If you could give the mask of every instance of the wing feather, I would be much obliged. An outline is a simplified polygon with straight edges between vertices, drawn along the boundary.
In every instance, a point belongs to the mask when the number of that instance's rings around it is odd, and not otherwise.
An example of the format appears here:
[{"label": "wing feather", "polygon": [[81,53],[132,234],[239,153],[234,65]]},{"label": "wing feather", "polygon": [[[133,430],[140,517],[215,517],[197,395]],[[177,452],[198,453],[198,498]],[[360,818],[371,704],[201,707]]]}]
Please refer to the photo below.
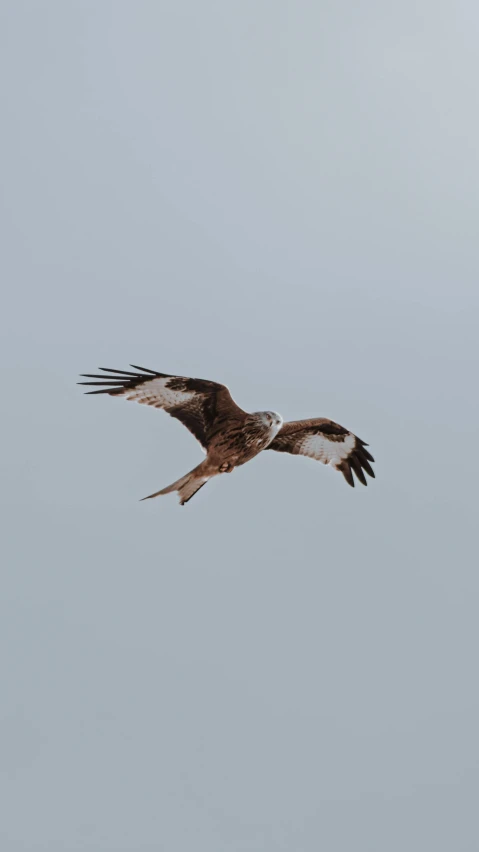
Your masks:
[{"label": "wing feather", "polygon": [[302,455],[315,459],[340,471],[350,486],[354,487],[353,472],[363,485],[368,485],[364,471],[371,477],[376,477],[370,463],[375,461],[373,456],[364,448],[368,445],[351,432],[333,421],[325,418],[317,418],[305,420],[286,422],[267,449],[276,451]]},{"label": "wing feather", "polygon": [[82,374],[83,378],[96,380],[78,383],[100,389],[86,392],[92,394],[105,394],[122,396],[130,400],[165,410],[169,414],[182,422],[192,433],[206,450],[211,437],[228,419],[243,420],[247,414],[234,402],[227,387],[221,384],[206,380],[170,375],[131,365],[137,372],[133,372],[98,368],[109,375],[95,374]]}]

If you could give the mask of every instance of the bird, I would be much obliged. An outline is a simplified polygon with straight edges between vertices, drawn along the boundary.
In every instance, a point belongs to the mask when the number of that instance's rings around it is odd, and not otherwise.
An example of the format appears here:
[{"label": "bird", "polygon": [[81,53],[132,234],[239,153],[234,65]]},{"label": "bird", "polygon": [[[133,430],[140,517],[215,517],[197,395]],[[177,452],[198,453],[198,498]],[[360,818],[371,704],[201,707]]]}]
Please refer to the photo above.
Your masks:
[{"label": "bird", "polygon": [[202,462],[170,485],[143,498],[145,500],[174,492],[178,493],[180,505],[185,505],[209,480],[218,475],[231,472],[237,467],[246,463],[265,450],[301,455],[317,460],[342,473],[347,483],[354,488],[353,472],[362,485],[367,485],[365,472],[374,479],[375,474],[371,466],[374,459],[367,449],[367,444],[346,428],[327,418],[315,418],[284,422],[282,416],[274,411],[247,412],[238,406],[225,385],[212,381],[167,374],[130,364],[135,372],[101,367],[101,374],[81,374],[81,378],[92,379],[77,384],[98,387],[85,393],[118,396],[163,410],[181,422],[197,439],[206,455]]}]

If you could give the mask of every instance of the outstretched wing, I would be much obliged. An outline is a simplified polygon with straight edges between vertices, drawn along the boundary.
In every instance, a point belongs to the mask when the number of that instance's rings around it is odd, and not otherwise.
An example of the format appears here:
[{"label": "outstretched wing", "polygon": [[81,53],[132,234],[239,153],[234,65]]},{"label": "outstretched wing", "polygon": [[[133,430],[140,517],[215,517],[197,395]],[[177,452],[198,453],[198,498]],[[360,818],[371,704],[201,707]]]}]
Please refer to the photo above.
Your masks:
[{"label": "outstretched wing", "polygon": [[136,372],[98,368],[109,375],[91,374],[82,374],[83,377],[97,380],[78,383],[84,385],[99,386],[98,390],[86,392],[93,394],[105,393],[114,396],[122,396],[127,399],[162,409],[182,422],[193,434],[206,451],[212,435],[219,431],[228,420],[244,420],[246,414],[233,400],[227,387],[211,381],[165,374],[131,365]]},{"label": "outstretched wing", "polygon": [[370,463],[375,461],[366,448],[368,445],[348,430],[333,421],[323,418],[286,422],[267,449],[307,456],[329,465],[342,472],[348,484],[354,487],[353,471],[363,485],[367,485],[364,470],[371,477],[376,477]]}]

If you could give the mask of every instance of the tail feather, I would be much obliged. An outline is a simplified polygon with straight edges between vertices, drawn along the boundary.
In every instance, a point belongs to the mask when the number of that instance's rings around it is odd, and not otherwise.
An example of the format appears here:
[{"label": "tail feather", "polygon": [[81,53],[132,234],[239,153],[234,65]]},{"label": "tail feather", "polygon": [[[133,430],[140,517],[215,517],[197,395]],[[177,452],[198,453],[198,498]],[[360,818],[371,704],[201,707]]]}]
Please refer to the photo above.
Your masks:
[{"label": "tail feather", "polygon": [[145,500],[177,491],[180,498],[180,505],[187,503],[206,483],[210,477],[200,473],[201,465],[196,468],[168,486],[142,499]]}]

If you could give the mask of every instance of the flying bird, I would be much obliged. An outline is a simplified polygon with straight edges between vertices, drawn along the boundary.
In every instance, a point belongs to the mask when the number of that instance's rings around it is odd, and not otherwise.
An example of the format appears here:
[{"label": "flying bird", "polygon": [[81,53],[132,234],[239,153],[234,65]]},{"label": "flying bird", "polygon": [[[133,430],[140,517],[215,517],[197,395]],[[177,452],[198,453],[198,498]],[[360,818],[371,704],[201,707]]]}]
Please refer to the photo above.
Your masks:
[{"label": "flying bird", "polygon": [[229,472],[249,461],[265,449],[313,458],[341,472],[349,485],[354,487],[353,472],[362,485],[367,485],[364,470],[371,478],[375,475],[370,463],[375,461],[366,448],[367,444],[345,428],[326,417],[284,422],[280,414],[270,411],[248,413],[236,404],[226,386],[212,381],[166,374],[131,365],[135,372],[99,368],[103,374],[82,374],[82,378],[94,379],[79,384],[99,387],[86,393],[118,396],[161,409],[184,424],[199,442],[207,457],[195,468],[170,485],[144,498],[149,499],[176,491],[183,506],[214,476]]}]

